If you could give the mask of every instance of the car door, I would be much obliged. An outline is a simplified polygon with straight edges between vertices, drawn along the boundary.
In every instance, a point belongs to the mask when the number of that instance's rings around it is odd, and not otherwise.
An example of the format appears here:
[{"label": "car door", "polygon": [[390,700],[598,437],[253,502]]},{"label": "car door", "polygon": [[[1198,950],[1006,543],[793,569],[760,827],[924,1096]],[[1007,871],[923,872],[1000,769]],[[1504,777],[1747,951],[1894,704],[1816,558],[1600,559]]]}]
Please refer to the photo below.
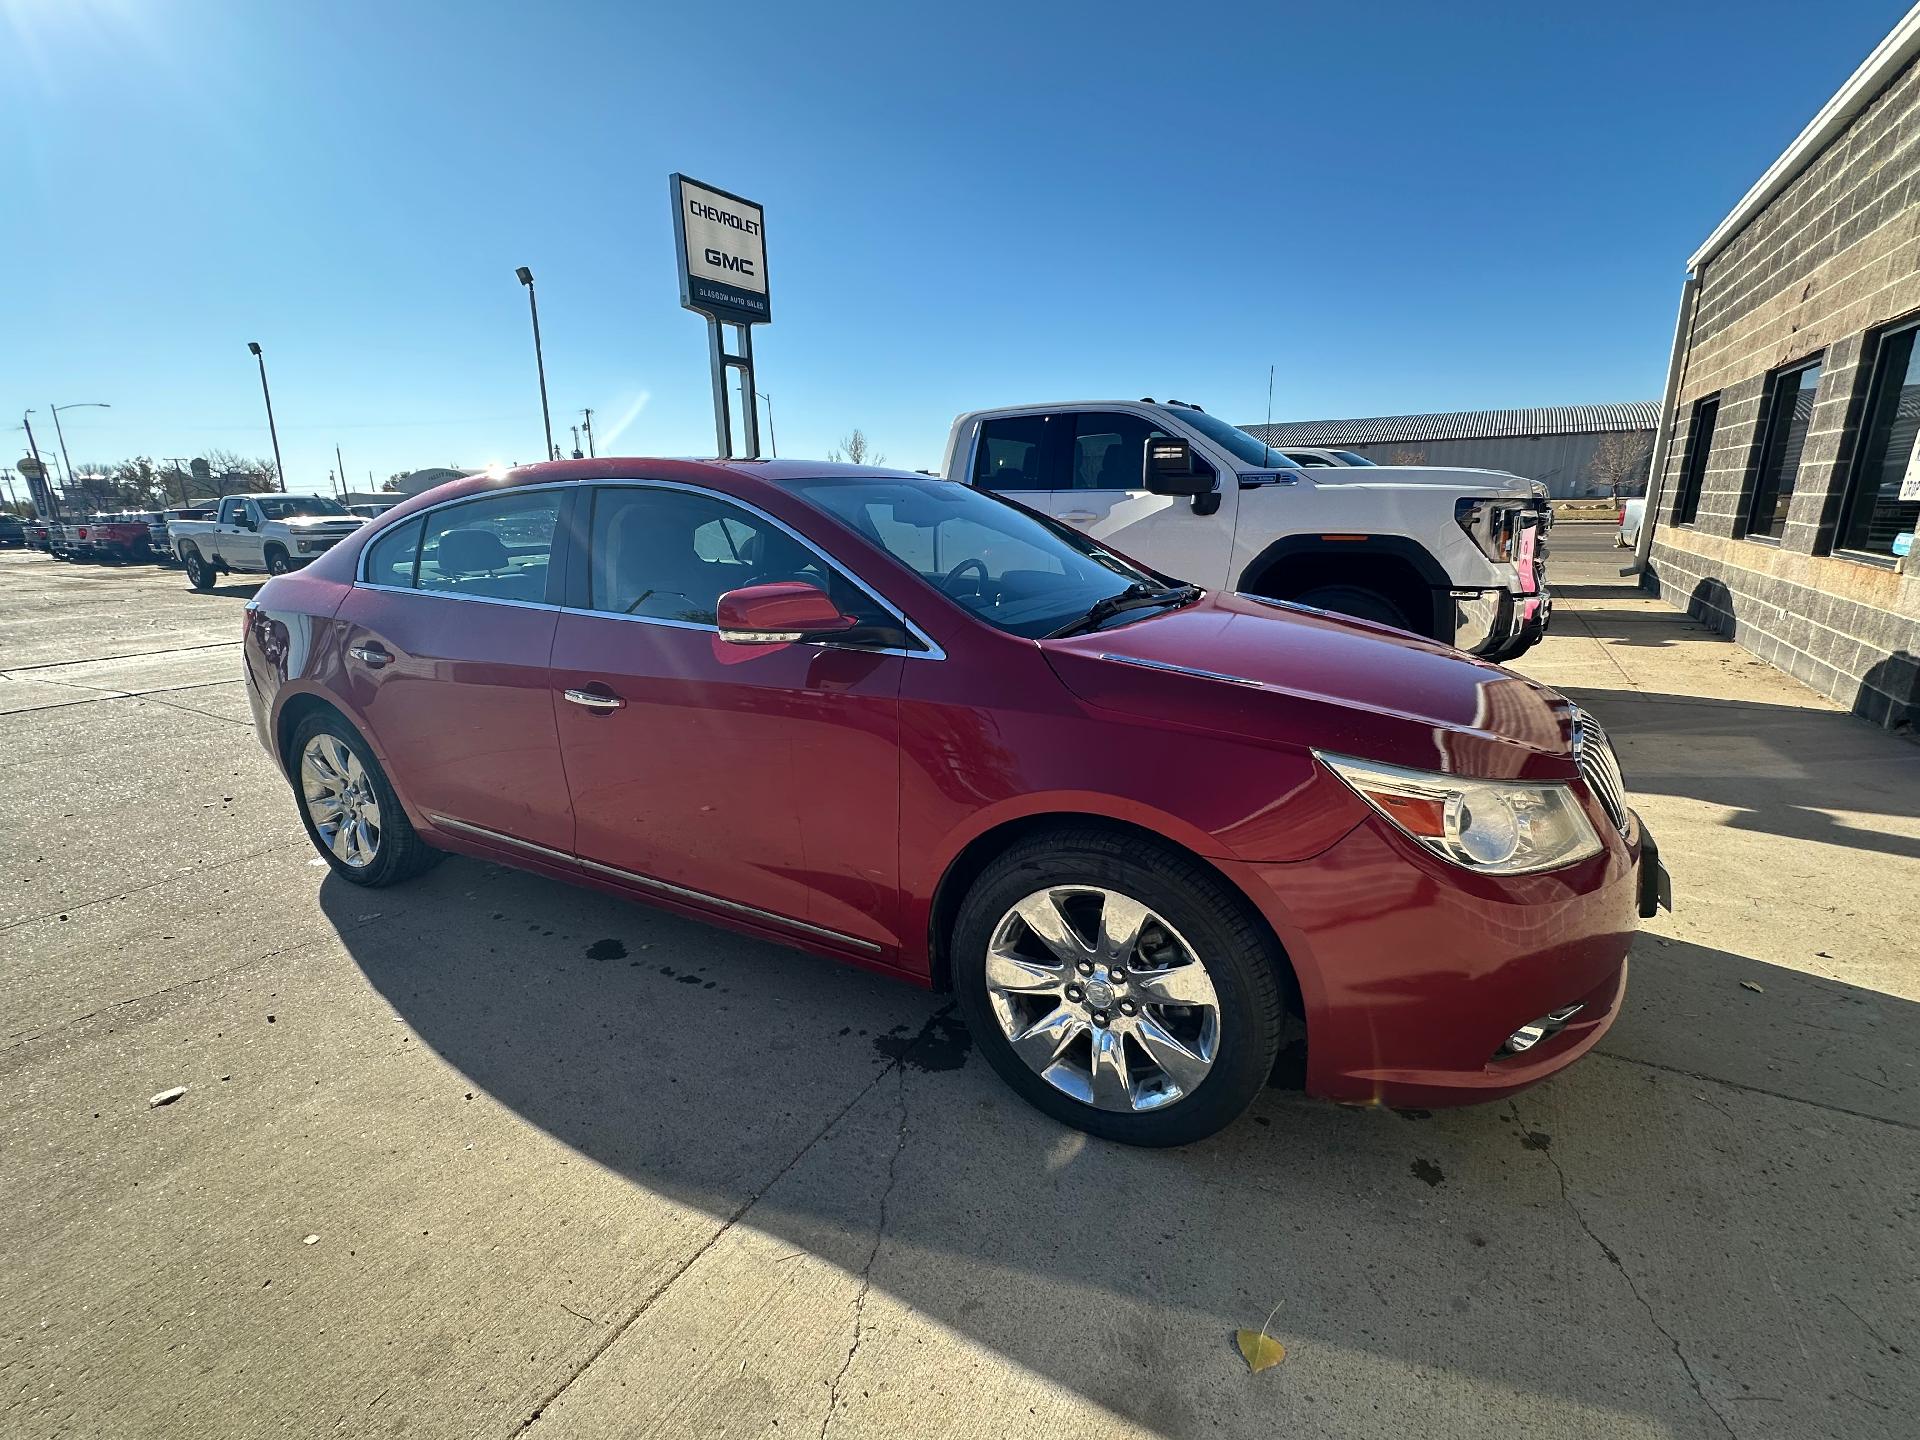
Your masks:
[{"label": "car door", "polygon": [[570,854],[574,835],[558,744],[549,661],[559,608],[549,593],[558,517],[571,486],[528,486],[447,503],[387,529],[367,546],[356,581],[337,613],[347,697],[364,717],[396,787],[435,823],[481,840]]},{"label": "car door", "polygon": [[741,645],[722,640],[714,620],[719,595],[753,582],[800,579],[826,588],[845,613],[891,619],[870,594],[788,527],[750,505],[707,491],[658,481],[594,486],[576,528],[586,551],[585,563],[572,565],[567,607],[559,618],[552,660],[560,739],[576,823],[576,852],[583,861],[647,889],[708,903],[785,931],[823,931],[868,950],[897,944],[898,700],[903,654],[816,644]]},{"label": "car door", "polygon": [[[1189,497],[1152,494],[1143,484],[1147,440],[1168,437],[1168,432],[1141,415],[1120,411],[1081,411],[985,422],[976,452],[976,485],[1005,491],[993,463],[1012,437],[993,433],[1013,422],[1046,419],[1044,438],[1029,431],[1028,438],[1042,443],[1042,452],[1032,472],[1045,483],[1013,497],[1172,577],[1215,588],[1227,585],[1238,497],[1231,475],[1209,504],[1196,505]],[[1206,463],[1196,450],[1196,463]]]}]

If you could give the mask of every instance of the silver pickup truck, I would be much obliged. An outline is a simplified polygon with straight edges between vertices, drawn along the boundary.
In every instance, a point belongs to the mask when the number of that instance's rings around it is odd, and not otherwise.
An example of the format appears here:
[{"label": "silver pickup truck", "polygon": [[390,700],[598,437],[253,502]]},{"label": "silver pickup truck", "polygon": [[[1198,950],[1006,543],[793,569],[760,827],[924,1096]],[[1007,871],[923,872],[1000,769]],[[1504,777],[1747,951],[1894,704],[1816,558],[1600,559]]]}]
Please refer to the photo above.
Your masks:
[{"label": "silver pickup truck", "polygon": [[168,538],[194,589],[211,590],[220,573],[262,572],[276,576],[305,565],[366,522],[329,497],[311,494],[265,493],[222,497],[213,519],[175,520],[168,524]]}]

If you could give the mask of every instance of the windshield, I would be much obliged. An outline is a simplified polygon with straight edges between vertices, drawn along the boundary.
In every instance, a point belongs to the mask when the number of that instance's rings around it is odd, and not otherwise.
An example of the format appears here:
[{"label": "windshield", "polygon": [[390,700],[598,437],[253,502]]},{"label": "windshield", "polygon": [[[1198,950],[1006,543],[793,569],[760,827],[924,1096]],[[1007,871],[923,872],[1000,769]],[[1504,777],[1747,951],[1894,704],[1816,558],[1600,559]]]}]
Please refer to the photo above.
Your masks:
[{"label": "windshield", "polygon": [[1158,586],[1157,578],[1116,554],[1000,499],[958,483],[930,480],[825,477],[793,482],[794,491],[877,545],[974,615],[1002,630],[1029,638],[1045,636],[1086,615],[1093,605],[1137,585]]},{"label": "windshield", "polygon": [[1377,463],[1358,453],[1342,450],[1331,452],[1350,466],[1365,467],[1377,467]]},{"label": "windshield", "polygon": [[1287,463],[1283,453],[1246,431],[1200,411],[1181,408],[1168,413],[1234,455],[1236,459],[1250,465],[1269,468]]},{"label": "windshield", "polygon": [[279,520],[303,516],[347,516],[348,512],[336,500],[316,495],[281,495],[261,497],[255,502],[266,520]]}]

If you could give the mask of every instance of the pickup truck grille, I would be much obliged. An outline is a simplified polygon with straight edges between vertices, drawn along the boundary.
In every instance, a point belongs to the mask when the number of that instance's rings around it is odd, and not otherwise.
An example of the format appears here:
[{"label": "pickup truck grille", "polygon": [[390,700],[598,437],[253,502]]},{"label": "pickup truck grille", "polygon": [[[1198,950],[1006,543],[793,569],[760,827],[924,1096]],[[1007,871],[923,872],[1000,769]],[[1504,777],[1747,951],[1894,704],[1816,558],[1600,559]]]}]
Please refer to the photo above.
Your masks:
[{"label": "pickup truck grille", "polygon": [[1572,751],[1579,773],[1618,830],[1625,833],[1627,812],[1623,778],[1614,750],[1606,734],[1587,712],[1575,707],[1572,718]]}]

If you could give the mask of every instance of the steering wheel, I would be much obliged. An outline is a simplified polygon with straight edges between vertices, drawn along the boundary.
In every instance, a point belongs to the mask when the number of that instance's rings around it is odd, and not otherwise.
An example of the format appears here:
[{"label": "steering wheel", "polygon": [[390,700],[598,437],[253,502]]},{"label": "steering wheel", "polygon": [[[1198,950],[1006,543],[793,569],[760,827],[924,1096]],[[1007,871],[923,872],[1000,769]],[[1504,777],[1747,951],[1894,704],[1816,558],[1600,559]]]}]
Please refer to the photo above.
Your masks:
[{"label": "steering wheel", "polygon": [[946,573],[940,582],[940,587],[949,593],[953,593],[952,586],[969,569],[977,570],[982,589],[990,584],[991,579],[988,569],[979,557],[970,557],[961,561]]}]

